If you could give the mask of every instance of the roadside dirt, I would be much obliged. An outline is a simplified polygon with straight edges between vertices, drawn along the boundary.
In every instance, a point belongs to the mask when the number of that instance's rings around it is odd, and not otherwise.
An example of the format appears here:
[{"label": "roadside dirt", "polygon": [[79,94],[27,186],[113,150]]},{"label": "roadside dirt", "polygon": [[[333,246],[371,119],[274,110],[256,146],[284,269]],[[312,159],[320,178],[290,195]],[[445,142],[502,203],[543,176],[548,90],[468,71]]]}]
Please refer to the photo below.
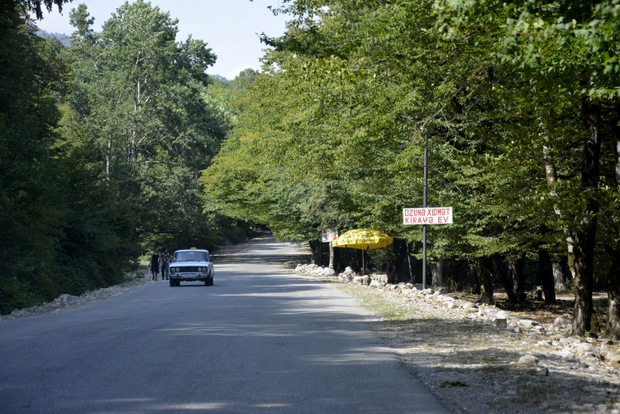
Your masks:
[{"label": "roadside dirt", "polygon": [[[477,296],[462,294],[439,295],[408,289],[396,289],[393,285],[377,288],[321,278],[358,298],[360,304],[372,310],[383,319],[377,323],[377,330],[406,366],[426,384],[431,392],[455,413],[589,413],[620,413],[620,384],[619,345],[608,340],[571,336],[567,327],[562,328],[554,327],[553,322],[557,317],[572,313],[572,302],[564,295],[558,305],[550,308],[536,302],[514,309],[499,293],[495,307],[477,307]],[[508,324],[499,326],[483,314],[502,311],[507,314]]]},{"label": "roadside dirt", "polygon": [[[546,304],[543,299],[529,298],[525,304],[511,304],[508,299],[506,294],[501,292],[496,292],[494,295],[495,305],[498,309],[502,309],[509,312],[517,312],[542,324],[547,324],[552,323],[558,317],[562,315],[572,315],[574,310],[574,294],[569,292],[556,292],[556,303],[551,305]],[[607,295],[602,292],[595,292],[593,295],[593,302],[594,310],[597,316],[598,328],[603,328],[607,320]],[[460,292],[446,293],[446,295],[468,301],[473,303],[477,303],[479,299],[478,295]],[[600,329],[594,329],[596,332],[600,331]]]}]

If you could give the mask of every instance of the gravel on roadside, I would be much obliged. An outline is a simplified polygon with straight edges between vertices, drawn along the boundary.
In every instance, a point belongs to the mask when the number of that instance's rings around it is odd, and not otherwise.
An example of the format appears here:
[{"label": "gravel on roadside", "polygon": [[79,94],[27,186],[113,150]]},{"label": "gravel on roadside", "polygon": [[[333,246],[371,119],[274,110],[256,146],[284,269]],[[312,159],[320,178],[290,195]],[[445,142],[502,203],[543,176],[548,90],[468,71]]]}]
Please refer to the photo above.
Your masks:
[{"label": "gravel on roadside", "polygon": [[[331,276],[315,275],[297,271],[299,274],[333,284],[356,298],[360,304],[377,315],[376,329],[405,365],[427,385],[430,391],[455,413],[547,413],[620,413],[620,350],[618,344],[606,340],[571,336],[567,328],[541,324],[515,313],[502,314],[503,322],[499,324],[497,318],[489,318],[488,314],[499,315],[498,310],[491,306],[484,306],[452,298],[429,290],[422,291],[409,284],[394,285],[378,284],[371,286]],[[394,392],[399,393],[399,385],[394,383]]]},{"label": "gravel on roadside", "polygon": [[[117,285],[86,292],[78,296],[63,294],[52,301],[41,305],[22,309],[17,309],[6,315],[0,315],[0,320],[9,320],[43,315],[57,312],[81,306],[115,296],[119,295],[144,285],[158,282],[152,280],[146,267],[127,275],[127,281]],[[224,246],[218,249],[214,255],[214,259],[227,257],[241,250],[254,243],[264,240],[266,236],[258,237],[246,243],[235,245]]]}]

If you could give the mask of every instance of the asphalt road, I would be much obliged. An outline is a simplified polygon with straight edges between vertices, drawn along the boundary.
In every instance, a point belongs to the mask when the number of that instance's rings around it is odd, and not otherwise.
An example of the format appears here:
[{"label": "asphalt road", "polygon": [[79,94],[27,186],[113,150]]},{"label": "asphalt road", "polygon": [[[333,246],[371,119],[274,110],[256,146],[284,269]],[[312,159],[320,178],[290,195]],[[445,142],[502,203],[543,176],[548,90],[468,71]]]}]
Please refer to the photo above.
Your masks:
[{"label": "asphalt road", "polygon": [[442,407],[384,344],[372,328],[372,316],[357,306],[353,300],[329,285],[292,274],[280,264],[296,252],[292,245],[265,240],[215,264],[215,286],[187,283],[171,289],[166,282],[152,283],[124,294],[82,307],[49,315],[0,322],[0,413],[354,413],[447,413]]}]

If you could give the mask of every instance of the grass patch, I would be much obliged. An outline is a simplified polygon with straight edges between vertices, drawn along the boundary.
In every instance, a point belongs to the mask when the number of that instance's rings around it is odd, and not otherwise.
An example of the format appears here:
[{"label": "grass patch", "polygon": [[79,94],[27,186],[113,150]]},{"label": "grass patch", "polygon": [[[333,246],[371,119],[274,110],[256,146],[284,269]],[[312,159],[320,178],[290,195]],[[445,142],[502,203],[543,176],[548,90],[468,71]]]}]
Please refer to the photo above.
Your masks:
[{"label": "grass patch", "polygon": [[512,368],[508,365],[489,365],[481,368],[478,370],[480,371],[487,374],[492,373],[504,372],[509,370]]},{"label": "grass patch", "polygon": [[386,321],[393,322],[404,322],[411,319],[416,312],[410,308],[404,307],[400,304],[396,304],[388,300],[382,295],[375,291],[367,288],[361,288],[354,284],[344,283],[346,284],[337,284],[338,288],[344,291],[358,300],[363,307],[376,313]]},{"label": "grass patch", "polygon": [[532,406],[537,406],[543,403],[549,399],[550,395],[548,390],[544,385],[535,383],[524,382],[517,385],[517,392],[516,396],[512,397],[511,400],[512,402],[522,404],[526,404]]}]

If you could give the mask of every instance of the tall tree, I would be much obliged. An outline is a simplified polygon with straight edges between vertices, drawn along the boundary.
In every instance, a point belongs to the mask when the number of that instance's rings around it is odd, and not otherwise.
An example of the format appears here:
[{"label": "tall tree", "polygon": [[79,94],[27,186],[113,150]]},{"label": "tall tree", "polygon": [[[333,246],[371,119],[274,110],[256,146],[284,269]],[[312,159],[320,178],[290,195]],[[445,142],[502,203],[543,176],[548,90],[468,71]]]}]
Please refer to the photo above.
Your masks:
[{"label": "tall tree", "polygon": [[[347,202],[329,204],[339,215],[338,226],[377,226],[410,241],[420,240],[419,229],[399,226],[401,208],[421,204],[421,153],[427,141],[431,150],[430,202],[455,206],[459,221],[450,227],[433,229],[432,255],[468,261],[480,276],[487,296],[492,297],[493,284],[492,259],[515,269],[506,286],[515,287],[514,300],[523,299],[523,260],[547,262],[546,255],[568,256],[576,287],[574,331],[580,334],[589,330],[595,263],[608,264],[612,253],[602,253],[605,245],[610,252],[617,240],[617,184],[613,177],[618,155],[610,139],[617,131],[617,102],[618,86],[616,2],[608,1],[578,3],[570,1],[535,2],[467,1],[373,1],[307,0],[285,2],[281,11],[293,14],[284,37],[264,40],[275,49],[265,57],[265,71],[253,89],[230,152],[224,152],[216,163],[218,177],[225,177],[237,153],[255,161],[242,166],[245,175],[256,182],[234,187],[235,179],[230,177],[227,185],[240,191],[233,196],[224,185],[216,192],[243,212],[253,208],[284,231],[299,234],[299,226],[309,231],[323,220],[305,220],[304,199],[325,182],[340,182],[337,198]],[[553,298],[553,285],[546,282],[546,295]],[[292,200],[284,194],[302,194]]]},{"label": "tall tree", "polygon": [[2,45],[0,51],[0,113],[0,249],[12,259],[4,268],[0,290],[0,303],[4,303],[2,311],[11,311],[4,306],[19,305],[28,305],[41,299],[40,289],[45,290],[52,285],[54,269],[54,252],[55,242],[61,235],[63,212],[54,193],[54,178],[58,173],[51,157],[50,145],[56,138],[53,129],[60,115],[50,94],[52,85],[60,76],[45,49],[45,42],[34,34],[34,28],[28,25],[19,7],[3,10],[1,18]]},{"label": "tall tree", "polygon": [[[615,119],[605,114],[607,105],[614,107],[618,99],[617,88],[620,67],[616,65],[617,51],[613,28],[617,28],[617,16],[613,14],[614,1],[604,1],[577,3],[570,1],[556,1],[539,4],[535,2],[478,2],[474,5],[464,2],[446,2],[438,1],[439,12],[448,22],[444,27],[450,35],[458,36],[473,24],[485,24],[491,28],[497,46],[493,52],[500,62],[515,68],[513,73],[526,81],[522,84],[530,89],[531,101],[525,103],[538,119],[540,136],[549,142],[549,133],[561,133],[551,138],[557,147],[556,154],[572,162],[561,165],[565,186],[556,181],[552,190],[557,202],[556,211],[560,212],[565,225],[569,255],[576,291],[573,329],[578,335],[590,330],[595,249],[601,206],[601,171],[612,166],[601,166],[601,147]],[[545,101],[559,103],[552,109]],[[579,151],[575,151],[575,143],[581,147]],[[574,124],[575,115],[581,124]],[[582,159],[576,163],[575,156]]]},{"label": "tall tree", "polygon": [[67,54],[73,64],[74,81],[69,99],[71,109],[70,122],[79,126],[99,149],[108,182],[116,189],[119,202],[130,205],[135,212],[137,231],[146,237],[144,244],[162,243],[183,244],[212,244],[216,241],[213,221],[201,219],[202,211],[198,197],[199,191],[198,176],[219,149],[219,144],[226,134],[226,125],[218,107],[205,100],[207,87],[211,81],[205,70],[215,62],[215,56],[203,41],[190,38],[183,42],[176,42],[177,22],[158,8],[140,0],[131,4],[126,2],[105,22],[101,34],[92,30],[93,21],[84,4],[71,12],[72,23],[75,28]]},{"label": "tall tree", "polygon": [[136,253],[131,248],[131,240],[123,230],[124,217],[108,203],[108,191],[97,184],[98,170],[88,163],[88,151],[68,148],[58,124],[61,115],[56,100],[66,79],[67,64],[56,54],[57,49],[34,34],[36,29],[17,1],[12,3],[18,7],[0,14],[3,44],[0,50],[0,63],[3,69],[0,75],[0,189],[0,249],[11,257],[0,277],[0,311],[4,313],[17,308],[30,306],[51,300],[62,293],[79,294],[87,290],[121,282],[128,267],[128,257]]},{"label": "tall tree", "polygon": [[59,12],[61,12],[64,4],[73,1],[71,0],[24,0],[14,1],[8,0],[8,3],[12,3],[9,7],[19,6],[20,7],[24,7],[27,11],[34,12],[36,19],[41,19],[43,15],[43,8],[47,9],[48,13],[52,11],[54,5],[56,5]]}]

